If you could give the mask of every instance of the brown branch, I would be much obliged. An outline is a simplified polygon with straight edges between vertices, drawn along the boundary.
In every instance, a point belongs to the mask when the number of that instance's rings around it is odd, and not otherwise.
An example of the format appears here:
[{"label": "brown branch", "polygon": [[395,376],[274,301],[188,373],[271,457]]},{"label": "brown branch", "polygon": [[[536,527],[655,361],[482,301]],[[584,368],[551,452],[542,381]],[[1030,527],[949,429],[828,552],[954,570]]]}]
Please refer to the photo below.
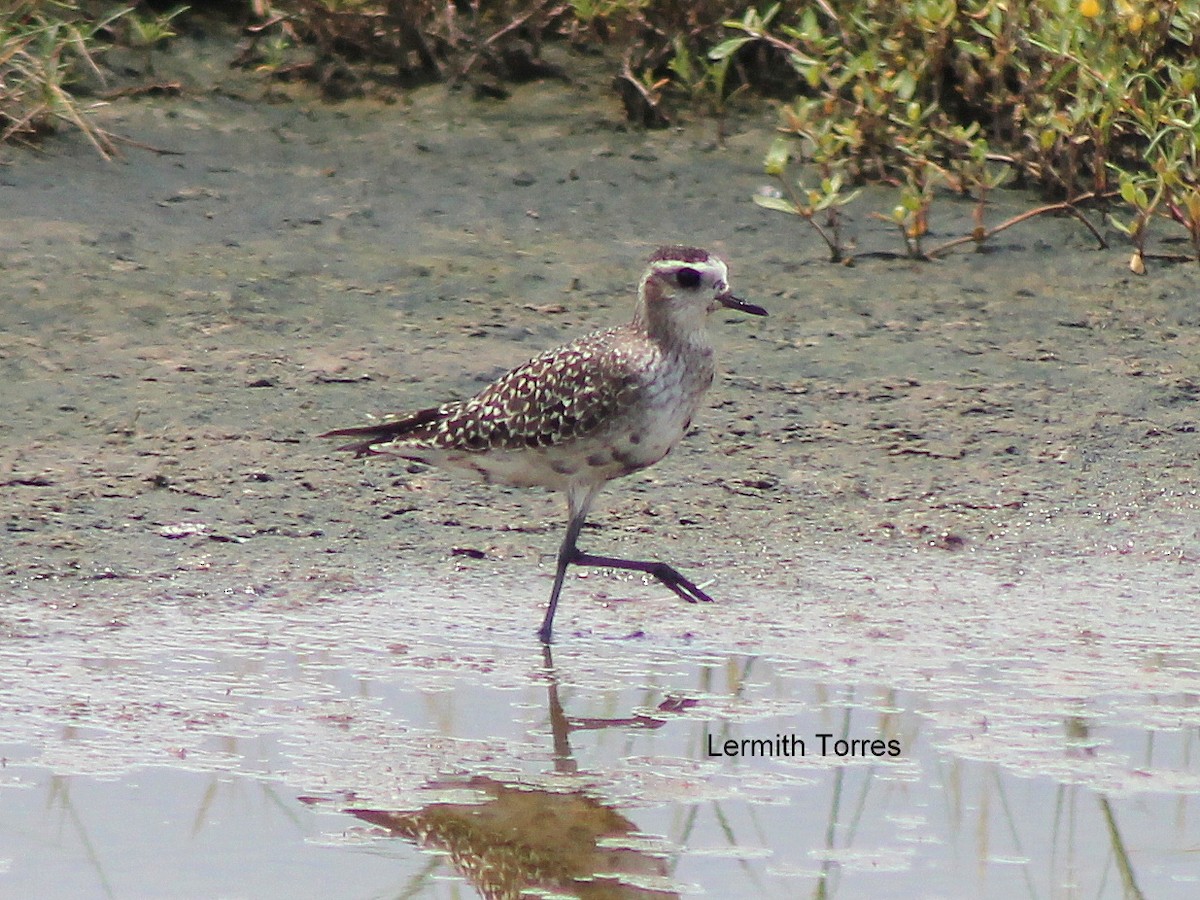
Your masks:
[{"label": "brown branch", "polygon": [[[1048,213],[1065,212],[1083,223],[1097,241],[1099,249],[1108,249],[1108,244],[1092,223],[1076,207],[1077,203],[1097,198],[1096,192],[1089,192],[1070,200],[1047,205],[1028,210],[1001,223],[979,235],[974,233],[953,239],[927,251],[924,255],[927,259],[932,259],[955,247],[972,242],[980,245],[997,234],[1029,219]],[[1111,197],[1112,192],[1100,196]]]}]

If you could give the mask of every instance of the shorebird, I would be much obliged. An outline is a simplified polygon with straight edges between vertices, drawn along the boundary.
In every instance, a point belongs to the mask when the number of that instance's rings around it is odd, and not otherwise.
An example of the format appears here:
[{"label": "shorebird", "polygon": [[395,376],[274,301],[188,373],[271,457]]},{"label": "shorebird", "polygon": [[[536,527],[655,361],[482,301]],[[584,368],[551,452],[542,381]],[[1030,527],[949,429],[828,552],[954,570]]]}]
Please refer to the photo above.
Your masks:
[{"label": "shorebird", "polygon": [[659,580],[686,602],[712,601],[709,595],[667,563],[592,555],[575,546],[591,505],[599,489],[612,479],[643,469],[661,460],[682,439],[714,377],[713,349],[704,330],[709,313],[723,307],[762,317],[767,310],[734,296],[728,288],[726,263],[701,248],[670,246],[655,251],[640,282],[634,314],[630,323],[589,334],[513,369],[472,397],[404,415],[386,417],[370,425],[332,430],[320,437],[352,437],[356,440],[339,448],[360,455],[385,454],[464,471],[489,482],[521,487],[538,486],[567,493],[568,519],[549,602],[538,635],[543,643],[550,644],[553,619],[569,565],[606,567],[642,572]]}]

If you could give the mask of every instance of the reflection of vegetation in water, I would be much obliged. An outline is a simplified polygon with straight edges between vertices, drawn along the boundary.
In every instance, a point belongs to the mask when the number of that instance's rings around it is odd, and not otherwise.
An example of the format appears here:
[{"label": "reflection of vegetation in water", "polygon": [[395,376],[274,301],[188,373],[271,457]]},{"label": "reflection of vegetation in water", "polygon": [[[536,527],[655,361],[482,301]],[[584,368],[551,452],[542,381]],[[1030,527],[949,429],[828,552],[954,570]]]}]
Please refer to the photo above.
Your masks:
[{"label": "reflection of vegetation in water", "polygon": [[[1011,777],[1016,763],[969,762],[954,754],[947,765],[935,764],[922,779],[929,810],[944,809],[949,840],[970,847],[982,878],[996,865],[1009,866],[1020,860],[1016,874],[1029,896],[1056,890],[1061,883],[1079,884],[1081,866],[1096,877],[1096,896],[1105,896],[1106,869],[1096,861],[1109,861],[1119,874],[1124,897],[1140,899],[1135,858],[1129,852],[1110,800],[1083,784],[1058,784],[1047,817],[1040,814],[1045,807],[1026,798],[1027,781]],[[811,885],[811,895],[822,900],[838,896],[854,865],[909,870],[920,857],[911,842],[895,848],[879,844],[878,823],[909,816],[897,802],[909,792],[888,764],[851,764],[826,769],[826,810],[821,842],[799,850],[820,863]],[[904,708],[916,695],[885,688],[875,692],[849,687],[833,689],[814,683],[813,706],[821,711],[819,729],[844,739],[866,733],[901,740],[906,755],[925,755],[919,750],[921,718]],[[1069,759],[1091,760],[1098,743],[1085,716],[1064,719],[1065,753]],[[727,668],[723,687],[710,677],[701,679],[700,689],[709,694],[741,696],[755,660],[749,659],[740,673]],[[712,813],[730,847],[744,845],[730,816],[713,800]],[[687,832],[673,840],[686,847],[688,834],[697,824],[699,804],[694,804],[686,816]],[[1181,757],[1190,760],[1197,735],[1182,738]],[[718,731],[721,741],[738,733],[738,728],[724,721]],[[1153,740],[1148,742],[1142,766],[1153,769]],[[769,840],[773,827],[766,823],[758,830],[760,839]],[[1099,802],[1100,817],[1087,815],[1093,798]],[[927,834],[932,821],[926,820],[916,834]],[[702,671],[712,676],[718,669],[709,667]],[[707,722],[704,739],[694,746],[707,745]],[[985,720],[981,737],[989,730]]]},{"label": "reflection of vegetation in water", "polygon": [[[78,803],[71,793],[76,780],[80,782],[84,799],[92,794],[84,776],[52,775],[47,779],[47,794],[44,805],[48,816],[56,819],[52,832],[58,840],[69,834],[77,840],[88,869],[94,874],[98,895],[108,898],[126,896],[121,885],[128,885],[131,868],[121,843],[113,841],[114,836],[133,835],[140,843],[153,844],[153,839],[142,841],[142,835],[130,830],[130,823],[136,819],[137,810],[123,809],[124,816],[114,816],[112,807],[85,800]],[[300,830],[300,817],[291,798],[282,795],[278,785],[265,781],[231,779],[227,773],[217,773],[210,777],[191,819],[189,839],[194,840],[207,829],[221,830],[227,826],[222,809],[217,809],[222,798],[240,811],[252,795],[289,822],[294,830]],[[77,881],[71,881],[73,893],[79,890]],[[61,874],[71,872],[70,865],[64,865]],[[229,739],[228,744],[236,747],[237,739]],[[177,877],[183,866],[172,869]],[[79,739],[76,735],[67,734],[64,738]],[[179,791],[177,782],[172,784],[172,789]],[[47,896],[54,895],[52,887]]]},{"label": "reflection of vegetation in water", "polygon": [[1119,829],[1111,803],[1107,797],[1103,796],[1098,798],[1101,811],[1106,824],[1116,866],[1120,875],[1125,896],[1134,900],[1141,900],[1144,896],[1137,884],[1132,862],[1128,854],[1124,840]]},{"label": "reflection of vegetation in water", "polygon": [[[424,848],[447,852],[456,870],[485,897],[518,897],[523,891],[558,890],[582,897],[649,897],[673,890],[691,845],[728,847],[737,863],[740,888],[770,895],[775,881],[757,861],[768,858],[783,869],[804,860],[808,896],[825,900],[865,887],[862,875],[909,872],[944,855],[965,856],[981,881],[1019,885],[1031,897],[1064,884],[1080,885],[1081,871],[1092,873],[1098,896],[1107,896],[1106,881],[1117,871],[1125,898],[1141,897],[1131,856],[1109,800],[1083,785],[1057,784],[1050,805],[1029,798],[1050,797],[997,762],[972,763],[953,755],[948,764],[927,769],[916,799],[904,773],[888,763],[870,760],[790,762],[821,777],[799,791],[782,781],[779,791],[790,800],[783,818],[767,813],[780,808],[721,799],[693,800],[681,795],[668,839],[640,836],[629,815],[602,797],[603,788],[554,790],[537,783],[503,783],[485,775],[431,784],[431,791],[472,792],[475,799],[436,800],[414,812],[352,810],[354,814]],[[898,739],[909,754],[921,754],[920,718],[903,707],[914,696],[889,689],[832,688],[815,683],[811,700],[816,716],[804,727],[845,740],[866,734]],[[686,727],[688,720],[674,714],[704,709],[707,699],[684,704],[677,698],[655,705],[648,694],[643,706],[616,717],[571,716],[561,706],[553,666],[546,667],[554,772],[578,776],[569,736],[609,728],[619,731]],[[772,677],[754,658],[733,658],[699,668],[696,696],[754,704],[746,689]],[[1097,744],[1084,717],[1074,715],[1064,721],[1067,756],[1090,760]],[[743,733],[746,726],[718,719],[699,722],[688,743],[690,756],[702,758],[713,724],[722,740]],[[810,827],[780,827],[801,808]],[[728,764],[758,770],[764,760],[735,759]],[[1098,799],[1100,816],[1087,815],[1092,797]],[[945,816],[947,845],[935,837]],[[417,878],[423,883],[437,874],[432,865]],[[592,772],[598,785],[607,779]]]},{"label": "reflection of vegetation in water", "polygon": [[106,898],[115,896],[107,867],[107,862],[98,851],[89,826],[84,821],[71,796],[70,790],[71,780],[70,776],[54,775],[49,781],[48,788],[47,808],[59,810],[65,823],[77,834],[89,865],[96,874],[96,878]]}]

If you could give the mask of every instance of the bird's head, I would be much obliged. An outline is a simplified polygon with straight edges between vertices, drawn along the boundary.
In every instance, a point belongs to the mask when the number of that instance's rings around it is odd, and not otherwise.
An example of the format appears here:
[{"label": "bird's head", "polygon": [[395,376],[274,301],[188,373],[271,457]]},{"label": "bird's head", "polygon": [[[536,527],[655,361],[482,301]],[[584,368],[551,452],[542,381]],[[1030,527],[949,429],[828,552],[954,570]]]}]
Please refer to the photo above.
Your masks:
[{"label": "bird's head", "polygon": [[767,310],[734,296],[729,289],[727,267],[721,259],[700,248],[668,246],[659,248],[650,258],[648,268],[639,287],[639,315],[644,314],[650,326],[664,327],[674,332],[685,333],[702,328],[708,313],[723,307],[754,315],[766,316]]}]

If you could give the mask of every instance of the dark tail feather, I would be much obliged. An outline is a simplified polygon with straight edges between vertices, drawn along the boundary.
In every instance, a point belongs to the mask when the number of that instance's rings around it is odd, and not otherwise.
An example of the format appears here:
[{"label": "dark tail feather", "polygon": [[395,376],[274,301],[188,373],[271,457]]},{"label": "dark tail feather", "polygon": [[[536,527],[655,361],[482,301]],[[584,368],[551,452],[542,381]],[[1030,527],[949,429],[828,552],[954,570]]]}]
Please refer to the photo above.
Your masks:
[{"label": "dark tail feather", "polygon": [[321,438],[348,436],[364,439],[355,441],[336,448],[340,451],[353,451],[357,457],[369,455],[377,455],[383,452],[374,449],[374,445],[380,444],[418,432],[421,428],[442,418],[441,408],[428,408],[398,419],[384,420],[376,424],[332,430],[317,436]]}]

